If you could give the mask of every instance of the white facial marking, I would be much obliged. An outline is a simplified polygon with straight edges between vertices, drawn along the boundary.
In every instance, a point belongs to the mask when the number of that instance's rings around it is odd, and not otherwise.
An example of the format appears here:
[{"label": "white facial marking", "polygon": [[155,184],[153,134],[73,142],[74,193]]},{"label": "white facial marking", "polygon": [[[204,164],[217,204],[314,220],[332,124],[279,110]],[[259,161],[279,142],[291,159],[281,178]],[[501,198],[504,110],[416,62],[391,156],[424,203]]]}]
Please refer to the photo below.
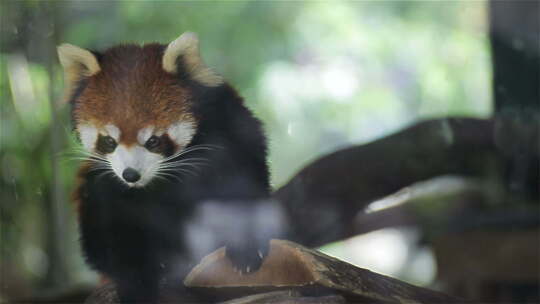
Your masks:
[{"label": "white facial marking", "polygon": [[115,125],[109,124],[105,126],[105,129],[108,135],[115,139],[118,143],[120,136],[121,132],[120,131]]},{"label": "white facial marking", "polygon": [[193,137],[195,133],[195,127],[196,127],[194,123],[190,122],[181,121],[170,126],[167,130],[167,132],[171,140],[181,147],[184,147],[189,144]]},{"label": "white facial marking", "polygon": [[144,145],[148,139],[152,136],[154,129],[155,129],[154,126],[149,126],[140,130],[137,135],[137,139],[140,145]]},{"label": "white facial marking", "polygon": [[77,130],[79,134],[80,139],[85,149],[86,149],[90,152],[94,151],[98,135],[98,130],[94,126],[87,124],[81,124],[77,126]]},{"label": "white facial marking", "polygon": [[[141,187],[147,184],[154,177],[157,172],[159,161],[163,159],[163,156],[159,154],[153,153],[141,146],[127,147],[121,144],[116,147],[115,151],[107,155],[107,158],[110,162],[113,170],[116,175],[129,186],[134,187]],[[132,168],[136,170],[141,176],[139,180],[133,183],[125,181],[122,176],[125,169]]]}]

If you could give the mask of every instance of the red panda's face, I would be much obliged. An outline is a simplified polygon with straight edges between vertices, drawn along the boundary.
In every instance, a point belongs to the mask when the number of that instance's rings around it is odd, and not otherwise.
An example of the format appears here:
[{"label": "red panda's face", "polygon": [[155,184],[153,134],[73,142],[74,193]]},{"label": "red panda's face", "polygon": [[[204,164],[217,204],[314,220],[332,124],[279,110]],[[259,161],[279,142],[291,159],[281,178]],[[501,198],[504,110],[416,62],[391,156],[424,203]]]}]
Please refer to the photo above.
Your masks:
[{"label": "red panda's face", "polygon": [[149,125],[136,129],[136,141],[127,141],[125,135],[132,131],[126,131],[112,123],[101,126],[86,122],[81,123],[77,125],[77,131],[84,147],[94,157],[101,159],[100,163],[107,166],[123,181],[130,186],[141,187],[146,185],[153,179],[163,173],[167,160],[183,151],[191,140],[195,132],[196,125],[187,121],[180,121],[164,128],[158,128],[153,125]]},{"label": "red panda's face", "polygon": [[196,38],[191,34],[185,34],[166,47],[154,43],[142,47],[131,45],[114,47],[97,56],[87,51],[70,45],[59,47],[60,59],[66,73],[66,80],[71,88],[68,92],[71,100],[76,131],[85,149],[99,161],[99,165],[110,170],[130,187],[142,187],[160,175],[167,165],[165,162],[175,155],[182,152],[191,141],[196,132],[197,122],[190,110],[191,94],[189,87],[181,82],[176,74],[177,59],[180,55],[195,79],[207,85],[217,85],[221,83],[221,79],[202,64],[197,53]]}]

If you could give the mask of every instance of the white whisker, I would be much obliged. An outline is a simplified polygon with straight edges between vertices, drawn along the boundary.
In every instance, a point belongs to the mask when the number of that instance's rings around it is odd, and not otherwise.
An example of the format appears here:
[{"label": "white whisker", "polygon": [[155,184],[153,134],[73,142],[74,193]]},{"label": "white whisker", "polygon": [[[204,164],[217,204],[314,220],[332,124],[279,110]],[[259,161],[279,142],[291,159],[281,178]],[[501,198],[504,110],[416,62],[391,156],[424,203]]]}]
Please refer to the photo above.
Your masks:
[{"label": "white whisker", "polygon": [[89,172],[100,170],[111,170],[112,172],[112,168],[110,164],[102,164],[98,165],[95,165],[91,167],[88,171]]},{"label": "white whisker", "polygon": [[105,176],[109,174],[113,174],[115,176],[117,175],[112,171],[107,170],[97,176],[96,179],[100,179],[100,178]]},{"label": "white whisker", "polygon": [[167,177],[171,177],[179,181],[180,182],[182,182],[182,179],[179,177],[173,174],[163,172],[159,172],[154,176],[157,177],[167,180]]},{"label": "white whisker", "polygon": [[200,144],[202,145],[197,145],[190,147],[163,159],[159,162],[165,162],[190,152],[201,150],[215,150],[223,147],[216,145],[204,145]]},{"label": "white whisker", "polygon": [[209,166],[211,165],[207,162],[188,162],[185,161],[181,162],[169,163],[161,165],[157,168],[174,168],[186,166],[193,167],[197,167],[197,165],[202,165]]},{"label": "white whisker", "polygon": [[190,170],[177,168],[175,169],[163,169],[159,171],[162,172],[174,172],[187,173],[195,177],[196,177],[199,175],[195,172]]},{"label": "white whisker", "polygon": [[102,155],[82,149],[76,147],[69,151],[59,153],[60,158],[61,157],[65,157],[69,159],[78,160],[98,159],[103,161],[107,161],[107,159]]}]

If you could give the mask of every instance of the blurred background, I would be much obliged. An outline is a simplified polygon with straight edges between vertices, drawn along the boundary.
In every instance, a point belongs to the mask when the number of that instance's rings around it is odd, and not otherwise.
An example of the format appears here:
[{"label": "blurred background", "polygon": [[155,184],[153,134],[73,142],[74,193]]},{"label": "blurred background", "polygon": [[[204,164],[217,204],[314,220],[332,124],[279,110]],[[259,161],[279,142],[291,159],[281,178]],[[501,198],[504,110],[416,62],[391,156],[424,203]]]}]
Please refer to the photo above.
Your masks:
[{"label": "blurred background", "polygon": [[[270,146],[270,165],[274,189],[282,186],[302,168],[319,157],[344,147],[371,142],[424,119],[452,116],[490,118],[494,112],[488,14],[489,3],[485,1],[327,1],[286,2],[264,1],[183,2],[165,1],[21,1],[1,1],[0,91],[1,127],[0,177],[1,231],[1,298],[8,299],[47,295],[95,285],[98,277],[85,266],[79,251],[75,209],[69,200],[78,163],[66,156],[74,147],[68,108],[62,100],[63,81],[61,68],[56,57],[56,45],[66,42],[86,48],[99,50],[123,42],[153,42],[168,43],[185,31],[195,31],[200,37],[202,54],[208,64],[225,77],[244,96],[247,105],[264,123]],[[363,267],[419,285],[446,290],[437,278],[437,266],[432,247],[428,244],[418,245],[422,236],[416,227],[379,229],[354,239],[322,247],[325,251]],[[451,176],[428,187],[428,195],[443,193],[448,196],[471,185]]]}]

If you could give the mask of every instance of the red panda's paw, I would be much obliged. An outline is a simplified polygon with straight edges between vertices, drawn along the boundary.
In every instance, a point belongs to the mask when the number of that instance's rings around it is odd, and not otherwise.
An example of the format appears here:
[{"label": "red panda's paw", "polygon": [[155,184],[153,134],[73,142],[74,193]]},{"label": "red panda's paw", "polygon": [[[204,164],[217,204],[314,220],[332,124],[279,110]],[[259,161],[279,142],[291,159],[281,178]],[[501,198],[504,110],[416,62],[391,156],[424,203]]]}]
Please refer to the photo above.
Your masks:
[{"label": "red panda's paw", "polygon": [[283,238],[286,227],[285,215],[280,203],[272,200],[249,200],[244,201],[208,201],[200,203],[186,226],[186,243],[193,255],[200,258],[221,246],[226,245],[226,253],[236,269],[242,273],[250,273],[259,269],[269,251],[269,240],[273,238]]},{"label": "red panda's paw", "polygon": [[269,241],[267,239],[264,244],[261,244],[255,248],[254,243],[246,244],[247,246],[243,248],[235,246],[227,245],[226,248],[226,254],[232,263],[235,270],[242,274],[246,274],[250,273],[255,272],[260,268],[265,258],[268,254]]}]

